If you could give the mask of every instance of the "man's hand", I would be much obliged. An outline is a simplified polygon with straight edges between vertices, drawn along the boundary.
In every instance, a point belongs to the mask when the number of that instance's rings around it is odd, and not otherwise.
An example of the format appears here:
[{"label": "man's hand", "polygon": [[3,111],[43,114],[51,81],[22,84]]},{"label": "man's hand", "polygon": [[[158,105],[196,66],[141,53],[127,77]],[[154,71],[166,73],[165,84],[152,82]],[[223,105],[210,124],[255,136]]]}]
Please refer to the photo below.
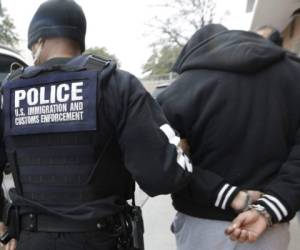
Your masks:
[{"label": "man's hand", "polygon": [[242,213],[237,216],[229,227],[225,230],[225,234],[229,236],[231,240],[240,242],[241,243],[247,242],[250,243],[255,242],[263,233],[267,228],[267,221],[265,217],[257,211],[253,209]]},{"label": "man's hand", "polygon": [[245,204],[247,203],[247,192],[250,197],[250,199],[251,203],[256,201],[260,198],[262,194],[260,191],[250,190],[246,190],[244,191],[240,191],[233,200],[231,204],[231,207],[236,211],[242,210],[249,204]]},{"label": "man's hand", "polygon": [[[4,250],[15,250],[16,248],[17,241],[15,239],[11,239],[4,247]],[[0,222],[0,235],[2,236],[7,230],[7,228],[4,223]]]},{"label": "man's hand", "polygon": [[258,200],[263,194],[262,192],[254,190],[249,190],[247,191],[251,198],[252,202],[254,202]]},{"label": "man's hand", "polygon": [[244,209],[245,205],[248,205],[246,204],[247,200],[247,193],[244,191],[240,191],[240,193],[239,191],[233,200],[231,204],[231,207],[236,211],[238,211]]}]

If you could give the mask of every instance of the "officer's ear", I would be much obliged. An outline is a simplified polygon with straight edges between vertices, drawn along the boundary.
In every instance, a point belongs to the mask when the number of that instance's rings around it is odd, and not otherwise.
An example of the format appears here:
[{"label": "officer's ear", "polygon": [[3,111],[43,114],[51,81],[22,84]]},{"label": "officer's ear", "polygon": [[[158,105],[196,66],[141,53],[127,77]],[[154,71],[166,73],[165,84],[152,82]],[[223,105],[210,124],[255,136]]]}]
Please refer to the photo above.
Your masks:
[{"label": "officer's ear", "polygon": [[43,38],[39,38],[37,43],[42,46],[44,45],[45,39]]},{"label": "officer's ear", "polygon": [[43,46],[44,46],[45,40],[46,39],[40,38],[39,39],[32,47],[32,52],[33,62],[35,65],[40,63],[40,58]]},{"label": "officer's ear", "polygon": [[33,44],[31,48],[30,49],[32,53],[35,53],[38,49],[44,45],[45,39],[43,38],[39,38],[37,42]]}]

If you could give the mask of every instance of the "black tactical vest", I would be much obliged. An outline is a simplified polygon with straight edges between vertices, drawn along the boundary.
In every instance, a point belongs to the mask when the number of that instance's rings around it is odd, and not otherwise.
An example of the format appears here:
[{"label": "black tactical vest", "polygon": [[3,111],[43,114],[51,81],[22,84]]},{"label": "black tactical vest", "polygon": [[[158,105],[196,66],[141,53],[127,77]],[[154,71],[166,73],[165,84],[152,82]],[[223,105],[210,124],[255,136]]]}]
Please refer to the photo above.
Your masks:
[{"label": "black tactical vest", "polygon": [[121,154],[116,139],[113,127],[103,106],[105,93],[105,85],[115,68],[107,62],[91,57],[81,57],[73,59],[65,65],[50,68],[34,67],[27,70],[14,80],[6,82],[2,88],[5,132],[5,143],[9,163],[12,167],[17,191],[24,198],[45,206],[60,207],[69,206],[75,206],[103,199],[112,196],[118,196],[125,201],[133,196],[134,183],[122,162]]}]

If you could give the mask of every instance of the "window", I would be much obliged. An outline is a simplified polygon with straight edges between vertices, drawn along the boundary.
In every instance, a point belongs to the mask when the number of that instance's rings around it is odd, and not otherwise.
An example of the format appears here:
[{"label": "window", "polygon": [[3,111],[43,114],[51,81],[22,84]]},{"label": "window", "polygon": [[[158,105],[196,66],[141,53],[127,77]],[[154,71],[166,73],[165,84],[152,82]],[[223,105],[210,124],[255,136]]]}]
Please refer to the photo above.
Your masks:
[{"label": "window", "polygon": [[16,62],[22,65],[25,65],[24,62],[22,62],[15,58],[4,54],[0,54],[0,82],[5,78],[10,71],[10,67],[12,63]]}]

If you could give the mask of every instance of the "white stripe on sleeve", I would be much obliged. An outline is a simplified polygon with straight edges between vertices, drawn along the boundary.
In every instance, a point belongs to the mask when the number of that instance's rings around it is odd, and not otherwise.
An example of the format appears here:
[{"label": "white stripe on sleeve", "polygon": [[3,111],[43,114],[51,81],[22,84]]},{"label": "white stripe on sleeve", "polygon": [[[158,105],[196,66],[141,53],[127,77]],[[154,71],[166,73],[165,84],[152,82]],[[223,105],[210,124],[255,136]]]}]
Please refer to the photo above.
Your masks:
[{"label": "white stripe on sleeve", "polygon": [[188,171],[192,173],[193,171],[193,166],[189,160],[189,158],[185,155],[184,155],[186,162],[187,166],[186,166]]},{"label": "white stripe on sleeve", "polygon": [[175,132],[171,127],[170,125],[166,124],[165,124],[160,127],[160,128],[168,138],[170,144],[172,144],[176,146],[176,147],[178,146],[180,142],[180,138],[177,136],[176,136]]},{"label": "white stripe on sleeve", "polygon": [[276,216],[278,221],[280,222],[282,220],[282,216],[280,212],[274,204],[265,198],[262,198],[257,201],[262,201],[264,203],[274,212]]},{"label": "white stripe on sleeve", "polygon": [[224,193],[229,186],[229,184],[225,184],[222,188],[218,194],[217,199],[215,203],[215,206],[218,207],[219,207],[221,201]]},{"label": "white stripe on sleeve", "polygon": [[179,145],[180,143],[180,138],[177,136],[176,136],[175,132],[171,127],[169,124],[165,124],[160,127],[160,128],[167,137],[169,141],[169,143],[175,145],[177,150],[177,162],[183,169],[188,171],[189,172],[193,172],[193,167],[188,157],[186,157]]},{"label": "white stripe on sleeve", "polygon": [[228,200],[232,194],[237,188],[238,187],[231,187],[231,188],[227,193],[222,205],[222,209],[225,210]]},{"label": "white stripe on sleeve", "polygon": [[265,194],[265,195],[262,196],[265,197],[270,200],[273,201],[282,212],[284,216],[287,216],[288,214],[288,212],[284,205],[280,202],[280,200],[273,196]]}]

